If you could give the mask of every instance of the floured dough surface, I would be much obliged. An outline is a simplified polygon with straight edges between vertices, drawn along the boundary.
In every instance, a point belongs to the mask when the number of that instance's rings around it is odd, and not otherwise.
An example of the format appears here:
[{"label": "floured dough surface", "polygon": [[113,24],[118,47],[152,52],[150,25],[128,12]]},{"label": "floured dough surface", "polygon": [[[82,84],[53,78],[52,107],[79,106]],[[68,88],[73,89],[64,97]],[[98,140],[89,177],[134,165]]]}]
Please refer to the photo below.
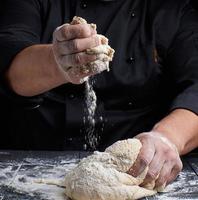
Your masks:
[{"label": "floured dough surface", "polygon": [[66,174],[65,181],[66,190],[66,195],[72,199],[79,200],[129,200],[138,199],[143,197],[152,195],[156,193],[156,191],[147,189],[139,186],[143,181],[147,172],[147,168],[140,176],[136,177],[136,178],[126,173],[130,168],[136,160],[142,146],[140,141],[136,139],[129,139],[127,140],[119,141],[114,144],[106,149],[105,152],[94,152],[94,154],[86,158],[82,159],[78,166],[68,173]]}]

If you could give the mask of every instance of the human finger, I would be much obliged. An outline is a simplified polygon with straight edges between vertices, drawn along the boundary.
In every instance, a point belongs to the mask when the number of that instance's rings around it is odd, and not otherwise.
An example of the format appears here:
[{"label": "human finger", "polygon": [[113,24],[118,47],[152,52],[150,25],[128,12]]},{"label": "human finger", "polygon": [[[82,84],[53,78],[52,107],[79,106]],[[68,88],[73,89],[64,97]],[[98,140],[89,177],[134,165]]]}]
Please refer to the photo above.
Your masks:
[{"label": "human finger", "polygon": [[181,161],[180,163],[177,164],[179,165],[174,166],[172,170],[170,175],[167,180],[167,184],[169,184],[175,180],[181,171],[183,167],[183,165]]},{"label": "human finger", "polygon": [[149,141],[151,140],[143,139],[139,138],[142,144],[142,147],[138,156],[134,164],[131,169],[130,169],[128,173],[135,177],[136,177],[142,173],[145,169],[149,165],[153,158],[155,153],[155,148],[152,142]]},{"label": "human finger", "polygon": [[76,39],[67,41],[57,42],[58,50],[60,55],[64,55],[78,53],[86,50],[87,49],[95,47],[101,45],[101,38],[99,36],[95,35],[92,36],[87,38]]},{"label": "human finger", "polygon": [[155,184],[155,188],[158,188],[162,186],[165,186],[167,182],[169,177],[170,177],[171,173],[171,172],[173,168],[174,167],[172,162],[169,161],[165,162],[165,163],[161,170],[158,178],[156,179]]},{"label": "human finger", "polygon": [[84,38],[89,37],[97,33],[95,28],[89,24],[79,24],[75,25],[65,24],[56,29],[54,33],[54,39],[58,41],[64,41],[71,40],[77,38]]},{"label": "human finger", "polygon": [[83,69],[80,67],[72,67],[74,68],[70,68],[67,73],[67,75],[71,83],[76,84],[81,84],[86,81],[89,77],[95,75],[96,73],[87,69],[88,70]]},{"label": "human finger", "polygon": [[160,173],[160,172],[163,167],[165,160],[165,159],[162,154],[163,153],[157,152],[156,153],[153,158],[149,166],[149,168],[146,176],[142,185],[149,183],[156,180]]},{"label": "human finger", "polygon": [[80,52],[82,53],[73,54],[64,56],[61,56],[60,61],[61,66],[64,68],[66,65],[66,67],[71,66],[79,66],[84,65],[91,62],[95,61],[97,58],[97,56],[95,55],[89,55],[84,52]]}]

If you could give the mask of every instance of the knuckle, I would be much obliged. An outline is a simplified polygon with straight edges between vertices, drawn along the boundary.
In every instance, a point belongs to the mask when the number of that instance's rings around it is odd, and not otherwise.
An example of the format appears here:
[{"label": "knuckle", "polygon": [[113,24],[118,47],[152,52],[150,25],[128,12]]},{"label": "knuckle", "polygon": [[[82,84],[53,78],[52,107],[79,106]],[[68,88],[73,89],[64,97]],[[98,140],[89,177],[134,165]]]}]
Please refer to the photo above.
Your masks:
[{"label": "knuckle", "polygon": [[62,33],[62,31],[60,27],[57,27],[53,33],[52,38],[53,38],[53,42],[56,42],[60,40]]},{"label": "knuckle", "polygon": [[174,151],[171,149],[165,146],[165,148],[163,145],[163,148],[162,146],[160,151],[160,145],[159,148],[159,149],[161,156],[167,159],[172,161],[176,159],[176,155]]},{"label": "knuckle", "polygon": [[166,177],[160,177],[162,178],[158,179],[157,184],[158,186],[162,186],[166,181]]},{"label": "knuckle", "polygon": [[140,164],[144,166],[148,166],[149,165],[149,161],[147,157],[145,156],[141,156],[140,159]]},{"label": "knuckle", "polygon": [[61,26],[57,26],[59,27],[56,27],[54,31],[54,35],[57,35],[59,32],[61,28]]},{"label": "knuckle", "polygon": [[153,142],[149,135],[145,134],[147,133],[143,133],[138,136],[137,137],[142,143],[143,144],[150,144],[148,143]]},{"label": "knuckle", "polygon": [[64,26],[61,31],[63,36],[67,36],[69,32],[69,30],[67,26]]},{"label": "knuckle", "polygon": [[147,176],[148,179],[151,180],[155,180],[157,177],[158,175],[159,174],[153,171],[148,171]]},{"label": "knuckle", "polygon": [[164,145],[162,147],[162,150],[163,148],[162,152],[164,155],[168,155],[171,154],[171,150],[168,146]]},{"label": "knuckle", "polygon": [[176,161],[177,160],[177,156],[175,152],[173,151],[169,151],[165,154],[167,158],[171,161]]},{"label": "knuckle", "polygon": [[154,153],[154,151],[152,147],[148,147],[147,150],[147,155],[153,155]]},{"label": "knuckle", "polygon": [[69,25],[65,25],[62,29],[62,34],[66,39],[69,38],[70,38],[70,35],[71,37],[74,33],[73,29],[68,26]]},{"label": "knuckle", "polygon": [[179,156],[174,150],[169,150],[165,156],[166,156],[167,160],[168,160],[173,163],[177,163],[177,165],[179,165],[182,169],[182,165],[183,165]]},{"label": "knuckle", "polygon": [[79,42],[76,38],[76,40],[74,40],[70,43],[71,45],[70,44],[70,49],[74,51],[79,51],[80,49]]},{"label": "knuckle", "polygon": [[82,36],[86,36],[90,35],[90,30],[86,25],[83,25],[79,26],[79,35]]},{"label": "knuckle", "polygon": [[82,26],[79,26],[78,35],[80,36],[84,35],[85,30],[84,29]]}]

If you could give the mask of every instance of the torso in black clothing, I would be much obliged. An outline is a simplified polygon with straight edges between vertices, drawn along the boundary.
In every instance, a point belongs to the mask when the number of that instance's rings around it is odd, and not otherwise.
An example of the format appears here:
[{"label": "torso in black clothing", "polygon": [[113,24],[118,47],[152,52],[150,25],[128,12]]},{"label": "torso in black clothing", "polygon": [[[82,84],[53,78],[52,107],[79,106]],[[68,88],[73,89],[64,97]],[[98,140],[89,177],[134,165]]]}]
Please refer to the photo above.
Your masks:
[{"label": "torso in black clothing", "polygon": [[[102,149],[107,146],[120,139],[132,137],[141,132],[150,130],[155,123],[165,116],[171,107],[172,102],[179,92],[174,77],[171,77],[169,67],[172,67],[172,63],[166,58],[168,50],[173,43],[179,28],[181,21],[181,17],[184,11],[189,9],[187,1],[171,0],[166,1],[160,0],[149,1],[145,0],[120,0],[110,1],[50,0],[17,0],[13,3],[11,0],[5,0],[0,3],[2,16],[0,20],[0,46],[4,46],[2,33],[6,36],[6,30],[12,32],[16,33],[17,40],[22,40],[25,45],[25,40],[31,40],[32,44],[46,44],[51,43],[53,31],[62,24],[70,22],[74,15],[80,16],[84,18],[90,23],[96,23],[98,33],[102,34],[109,38],[110,45],[116,50],[115,56],[110,68],[110,72],[105,72],[94,77],[94,89],[97,95],[96,126],[95,133],[99,134],[101,139],[98,149]],[[6,134],[0,143],[3,148],[36,149],[55,149],[82,148],[84,144],[85,127],[83,120],[85,114],[84,110],[85,102],[84,85],[75,85],[67,84],[46,93],[38,97],[31,98],[15,97],[10,98],[6,92],[1,92],[2,109],[1,122],[6,128]],[[12,58],[6,57],[2,62],[9,62]],[[5,14],[7,8],[13,16]],[[13,11],[16,7],[19,11]],[[15,40],[11,38],[9,41]],[[17,42],[13,43],[17,46]]]}]

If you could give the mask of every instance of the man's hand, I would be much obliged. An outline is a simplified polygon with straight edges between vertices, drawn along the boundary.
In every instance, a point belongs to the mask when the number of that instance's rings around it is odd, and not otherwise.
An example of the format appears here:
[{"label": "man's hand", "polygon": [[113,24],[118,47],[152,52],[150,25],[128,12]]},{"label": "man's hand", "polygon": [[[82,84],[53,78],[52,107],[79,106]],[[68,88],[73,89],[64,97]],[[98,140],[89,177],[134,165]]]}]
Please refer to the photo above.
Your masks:
[{"label": "man's hand", "polygon": [[182,169],[182,163],[178,152],[175,145],[170,142],[169,140],[159,133],[155,132],[150,132],[146,133],[142,133],[135,137],[140,140],[142,144],[142,147],[137,159],[135,163],[129,171],[128,173],[136,177],[142,173],[146,167],[149,167],[144,183],[142,184],[143,186],[154,181],[155,181],[155,188],[157,188],[168,184],[174,180]]},{"label": "man's hand", "polygon": [[63,69],[66,77],[67,81],[75,84],[79,84],[83,82],[88,77],[95,74],[92,70],[88,70],[84,71],[80,70],[75,66],[80,66],[85,65],[98,59],[96,55],[90,55],[85,52],[85,50],[101,45],[103,43],[108,43],[108,41],[104,41],[104,39],[97,35],[96,29],[93,25],[87,24],[80,24],[74,25],[66,24],[57,28],[53,35],[53,50],[55,57],[55,59],[59,67]]}]

